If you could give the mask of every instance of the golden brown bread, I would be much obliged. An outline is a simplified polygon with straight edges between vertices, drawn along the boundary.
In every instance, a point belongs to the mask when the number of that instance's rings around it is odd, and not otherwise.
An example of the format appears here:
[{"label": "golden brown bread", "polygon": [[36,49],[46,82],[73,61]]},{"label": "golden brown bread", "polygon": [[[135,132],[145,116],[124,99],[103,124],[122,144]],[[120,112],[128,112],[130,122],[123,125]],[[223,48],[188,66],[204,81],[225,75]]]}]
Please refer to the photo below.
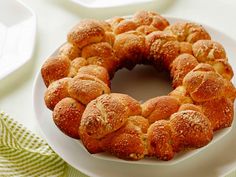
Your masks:
[{"label": "golden brown bread", "polygon": [[[103,138],[106,135],[117,130],[122,126],[124,125],[127,120],[129,116],[138,115],[140,115],[141,109],[140,104],[135,100],[127,95],[121,94],[114,93],[110,94],[104,94],[96,99],[92,101],[88,104],[82,117],[80,129],[80,133],[82,134],[86,133],[90,136],[97,139]],[[132,106],[133,106],[132,111],[128,105],[130,104],[133,103]]]},{"label": "golden brown bread", "polygon": [[235,87],[232,82],[228,81],[226,81],[224,86],[225,88],[224,87],[225,91],[225,95],[224,93],[223,97],[228,98],[232,101],[234,102],[234,101],[236,97],[236,91]]},{"label": "golden brown bread", "polygon": [[70,71],[70,61],[68,57],[66,56],[54,56],[56,57],[51,57],[46,60],[41,69],[41,74],[45,84],[48,87],[51,82],[52,84],[52,82],[62,78],[67,77]]},{"label": "golden brown bread", "polygon": [[155,27],[147,25],[141,25],[143,26],[139,26],[136,30],[136,31],[144,34],[145,35],[147,35],[157,30]]},{"label": "golden brown bread", "polygon": [[141,62],[142,59],[145,54],[146,50],[145,42],[145,38],[140,33],[136,32],[127,32],[129,33],[124,33],[117,35],[114,44],[113,49],[115,53],[115,55],[119,58],[119,62],[120,66],[124,66],[130,68],[131,68],[137,63]]},{"label": "golden brown bread", "polygon": [[61,100],[66,97],[71,97],[84,104],[87,104],[88,102],[104,93],[109,93],[110,91],[109,86],[110,82],[109,81],[109,77],[108,73],[106,69],[100,66],[94,65],[90,65],[88,66],[81,67],[77,73],[76,72],[77,76],[73,78],[74,79],[70,78],[69,77],[60,79],[52,83],[46,90],[44,99],[46,104],[49,109],[53,110],[56,104]]},{"label": "golden brown bread", "polygon": [[174,89],[173,91],[169,93],[169,95],[174,97],[179,100],[180,103],[183,104],[187,103],[191,103],[193,102],[192,99],[184,86],[180,86],[176,88],[175,87],[175,91]]},{"label": "golden brown bread", "polygon": [[193,53],[193,55],[197,58],[199,62],[206,62],[218,59],[226,59],[226,54],[224,49],[222,45],[217,42],[210,40],[198,40],[198,41],[194,43],[192,47]]},{"label": "golden brown bread", "polygon": [[122,20],[118,23],[117,23],[113,29],[115,34],[117,34],[115,35],[123,33],[134,30],[139,26],[133,21],[131,20],[124,20],[126,19]]},{"label": "golden brown bread", "polygon": [[[149,122],[145,122],[146,119],[141,117],[142,116],[138,116],[137,119],[128,118],[125,124],[118,130],[106,136],[106,137],[101,140],[104,151],[110,152],[118,157],[123,159],[136,160],[142,159],[146,153],[146,147],[145,136],[143,133],[142,128],[140,127]],[[139,123],[142,122],[141,124]]]},{"label": "golden brown bread", "polygon": [[149,156],[154,156],[162,160],[169,160],[173,158],[174,157],[174,153],[172,145],[171,128],[169,124],[169,121],[165,120],[159,120],[161,121],[157,121],[150,125],[150,126],[147,133],[147,147]]},{"label": "golden brown bread", "polygon": [[144,116],[130,116],[128,119],[128,121],[132,122],[132,124],[134,124],[136,126],[140,127],[142,132],[145,133],[146,133],[149,126],[150,125],[148,119],[143,117]]},{"label": "golden brown bread", "polygon": [[150,124],[162,119],[169,119],[169,117],[179,109],[180,104],[179,100],[174,97],[170,96],[162,96],[154,98],[153,98],[149,100],[142,104],[142,116],[143,116],[147,118]]},{"label": "golden brown bread", "polygon": [[187,110],[185,111],[181,111],[173,114],[170,119],[169,123],[172,130],[172,142],[173,142],[172,146],[175,152],[178,152],[183,149],[188,148],[198,148],[203,146],[207,144],[212,140],[213,136],[213,130],[211,124],[211,123],[208,118],[201,113],[196,111],[191,110]]},{"label": "golden brown bread", "polygon": [[153,32],[146,36],[147,45],[149,52],[150,57],[154,60],[153,63],[157,65],[161,64],[160,63],[164,65],[165,68],[170,69],[171,64],[178,55],[182,53],[192,53],[191,45],[189,43],[185,42],[181,42],[177,41],[176,37],[173,35],[169,33],[162,31],[155,31],[157,32]]},{"label": "golden brown bread", "polygon": [[[145,146],[142,140],[142,136],[141,136],[137,133],[132,133],[134,134],[128,133],[124,133],[120,134],[115,134],[115,135],[105,147],[106,147],[105,150],[118,157],[123,159],[134,160],[139,160],[143,158],[144,158]],[[129,127],[135,130],[135,126],[133,127]]]},{"label": "golden brown bread", "polygon": [[99,25],[103,28],[105,32],[113,32],[111,24],[106,21],[102,20],[96,20],[96,23],[97,21]]},{"label": "golden brown bread", "polygon": [[140,11],[136,13],[135,12],[133,19],[134,19],[134,23],[135,21],[139,26],[144,25],[152,26],[159,30],[164,30],[169,24],[169,22],[164,18],[162,16],[155,12],[147,11]]},{"label": "golden brown bread", "polygon": [[115,39],[115,34],[112,32],[105,32],[105,35],[103,39],[102,38],[102,42],[106,42],[110,44],[112,46],[113,46]]},{"label": "golden brown bread", "polygon": [[53,119],[58,128],[67,135],[72,137],[78,139],[80,138],[79,131],[78,132],[81,120],[81,117],[84,111],[85,107],[80,103],[73,99],[68,97],[63,99],[57,104],[56,105],[54,110],[53,111]]},{"label": "golden brown bread", "polygon": [[82,57],[78,57],[74,59],[71,63],[72,67],[74,68],[77,73],[78,71],[81,67],[88,65],[86,64],[88,64],[86,59]]},{"label": "golden brown bread", "polygon": [[109,86],[110,84],[109,75],[106,69],[103,67],[96,65],[87,65],[89,66],[82,67],[78,70],[78,74],[86,74],[91,75],[96,77],[102,81],[107,85]]},{"label": "golden brown bread", "polygon": [[173,35],[169,35],[169,34],[162,31],[155,31],[157,32],[153,32],[146,36],[147,45],[150,56],[154,60],[153,63],[157,65],[163,64],[164,66],[168,68],[172,61],[178,56],[179,52],[179,43]]},{"label": "golden brown bread", "polygon": [[223,76],[225,78],[229,80],[231,80],[233,76],[233,71],[227,60],[225,49],[223,47],[220,43],[210,40],[200,40],[195,43],[194,43],[192,47],[193,51],[193,55],[196,57],[199,62],[207,63],[211,65],[212,65],[216,72],[217,72]]},{"label": "golden brown bread", "polygon": [[189,110],[197,111],[202,113],[202,111],[201,107],[190,103],[186,103],[184,104],[183,104],[180,106],[178,111],[182,111]]},{"label": "golden brown bread", "polygon": [[88,103],[96,98],[101,95],[105,93],[110,93],[110,88],[102,81],[94,76],[87,74],[79,74],[71,80],[72,81],[68,83],[68,92],[71,97],[79,101],[84,104],[88,104]]},{"label": "golden brown bread", "polygon": [[[53,118],[56,125],[67,135],[74,138],[80,138],[89,153],[108,152],[122,159],[139,160],[147,156],[152,156],[162,160],[170,160],[180,151],[191,148],[198,148],[206,145],[211,141],[214,131],[231,126],[234,114],[233,104],[236,97],[236,89],[232,83],[233,71],[228,61],[225,50],[221,44],[212,40],[207,31],[200,25],[189,22],[183,22],[169,25],[168,21],[157,13],[148,11],[140,11],[130,18],[116,17],[106,21],[98,20],[83,20],[68,33],[67,42],[61,47],[56,55],[46,60],[41,69],[41,73],[47,89],[44,97],[46,106],[53,111]],[[167,69],[173,79],[172,83],[174,90],[166,96],[160,96],[151,99],[141,104],[126,94],[110,93],[110,80],[118,69],[124,67],[131,69],[137,64],[150,64],[158,68]]]},{"label": "golden brown bread", "polygon": [[230,99],[226,98],[216,98],[218,99],[213,99],[199,104],[202,110],[204,115],[209,119],[212,125],[214,131],[224,128],[228,127],[231,125],[233,118],[234,114],[234,110],[233,103]]},{"label": "golden brown bread", "polygon": [[229,63],[224,59],[217,59],[213,61],[210,61],[209,64],[211,64],[217,73],[218,73],[226,79],[230,81],[232,79],[233,75],[234,75],[233,70]]},{"label": "golden brown bread", "polygon": [[227,95],[235,92],[235,89],[233,88],[226,90],[229,92],[225,93],[228,83],[229,85],[229,81],[225,79],[215,72],[214,68],[210,65],[202,63],[198,65],[190,72],[184,77],[183,84],[186,88],[187,91],[190,95],[193,100],[197,102],[202,102],[207,101],[224,96],[228,97],[227,96]]},{"label": "golden brown bread", "polygon": [[169,120],[164,120],[156,121],[155,123],[151,124],[148,130],[147,135],[147,141],[148,153],[150,156],[154,156],[162,160],[169,160],[173,158],[175,153],[187,148],[198,148],[203,146],[209,143],[213,137],[213,132],[210,121],[201,113],[196,111],[188,110],[186,111],[182,111],[172,114]]},{"label": "golden brown bread", "polygon": [[83,144],[89,153],[93,154],[97,153],[104,152],[104,149],[102,143],[100,139],[96,139],[88,135],[87,132],[82,132],[84,133],[80,134],[80,139],[81,139]]},{"label": "golden brown bread", "polygon": [[165,31],[175,36],[176,36],[177,40],[181,42],[186,41],[184,42],[194,43],[199,40],[203,39],[210,40],[211,38],[207,31],[200,25],[196,24],[197,23],[185,22],[179,22],[174,24],[173,24],[169,26],[165,29]]},{"label": "golden brown bread", "polygon": [[87,45],[93,43],[99,42],[103,39],[105,35],[105,31],[101,24],[99,21],[93,20],[83,20],[77,25],[73,28],[71,30],[68,34],[67,37],[68,42],[79,48],[82,48]]},{"label": "golden brown bread", "polygon": [[81,50],[77,47],[70,43],[65,43],[59,50],[58,55],[66,56],[71,60],[72,60],[80,56],[81,52]]},{"label": "golden brown bread", "polygon": [[81,57],[78,57],[74,59],[71,63],[70,71],[68,75],[68,77],[73,77],[77,75],[79,69],[82,67],[87,65],[87,63],[86,59],[85,59]]},{"label": "golden brown bread", "polygon": [[109,23],[112,29],[113,32],[114,30],[114,28],[122,21],[126,19],[121,17],[116,16],[111,18],[107,20],[106,19],[107,23]]},{"label": "golden brown bread", "polygon": [[47,89],[45,93],[44,99],[45,101],[46,106],[51,110],[53,110],[57,103],[64,98],[69,97],[68,88],[68,82],[72,80],[71,78],[63,78],[61,79],[56,81],[51,84],[50,85]]},{"label": "golden brown bread", "polygon": [[198,65],[198,60],[197,62],[196,58],[189,54],[182,54],[177,57],[176,58],[171,65],[171,76],[173,77],[172,86],[175,88],[182,85],[182,82],[186,74],[188,73],[194,68]]},{"label": "golden brown bread", "polygon": [[110,44],[106,42],[101,42],[99,43],[91,44],[87,46],[82,49],[82,57],[86,58],[89,65],[97,65],[105,67],[107,69],[109,73],[113,73],[116,69],[118,60],[116,56],[115,56],[112,48]]}]

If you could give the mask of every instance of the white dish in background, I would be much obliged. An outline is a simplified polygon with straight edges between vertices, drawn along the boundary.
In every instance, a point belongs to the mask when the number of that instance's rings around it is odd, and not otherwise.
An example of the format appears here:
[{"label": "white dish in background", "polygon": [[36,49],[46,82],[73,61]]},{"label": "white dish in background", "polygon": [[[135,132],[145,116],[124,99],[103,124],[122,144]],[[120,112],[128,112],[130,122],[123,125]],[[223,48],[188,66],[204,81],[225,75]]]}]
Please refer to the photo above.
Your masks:
[{"label": "white dish in background", "polygon": [[120,7],[130,5],[136,5],[134,4],[142,5],[146,3],[148,3],[153,1],[155,0],[72,0],[73,2],[78,4],[84,7],[89,8],[103,8]]},{"label": "white dish in background", "polygon": [[[157,176],[173,176],[177,177],[188,176],[196,177],[201,176],[206,176],[211,177],[219,176],[227,172],[236,162],[236,141],[233,141],[234,139],[236,121],[234,121],[232,127],[224,129],[215,133],[214,138],[208,145],[202,148],[178,154],[175,158],[170,161],[159,161],[155,159],[147,158],[137,161],[125,161],[109,155],[99,154],[92,155],[87,152],[80,142],[65,135],[55,126],[51,116],[51,112],[46,107],[43,99],[46,88],[39,72],[34,84],[33,98],[33,102],[36,115],[37,121],[48,143],[56,153],[58,153],[64,160],[77,169],[90,176],[117,177],[130,176],[140,177],[147,176],[151,177]],[[167,94],[170,90],[170,84],[164,75],[158,76],[156,71],[147,66],[141,66],[135,67],[133,71],[122,70],[118,71],[112,81],[112,92],[118,92],[127,93],[139,100],[146,99],[159,95]],[[235,52],[236,42],[226,35],[206,25],[203,25],[211,35],[214,40],[222,43],[226,50],[231,64],[235,71],[236,62],[234,60],[236,56]],[[167,17],[171,24],[178,21],[188,21],[171,17]],[[149,88],[144,88],[138,89],[137,86],[146,85],[152,86]],[[141,82],[146,84],[137,84]],[[133,90],[129,90],[129,88],[134,88]]]},{"label": "white dish in background", "polygon": [[35,42],[36,26],[36,17],[34,12],[28,7],[21,2],[17,0],[1,0],[0,3],[0,80],[24,64],[29,60],[30,60],[33,52]]}]

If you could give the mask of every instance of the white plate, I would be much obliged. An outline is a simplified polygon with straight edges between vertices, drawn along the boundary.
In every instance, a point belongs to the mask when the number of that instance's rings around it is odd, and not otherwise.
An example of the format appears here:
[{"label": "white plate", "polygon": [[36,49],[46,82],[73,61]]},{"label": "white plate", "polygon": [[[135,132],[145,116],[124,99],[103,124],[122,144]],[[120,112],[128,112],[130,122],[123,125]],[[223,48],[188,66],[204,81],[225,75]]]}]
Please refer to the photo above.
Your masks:
[{"label": "white plate", "polygon": [[0,80],[24,64],[31,59],[32,54],[34,47],[35,42],[36,26],[36,17],[33,11],[28,7],[21,2],[17,0],[1,0],[0,3]]},{"label": "white plate", "polygon": [[[33,97],[34,99],[34,107],[38,123],[48,143],[63,159],[74,167],[86,174],[92,176],[99,176],[108,177],[113,176],[117,177],[124,176],[134,176],[138,177],[149,176],[182,176],[218,176],[228,171],[236,162],[236,141],[233,141],[236,131],[235,120],[231,128],[228,128],[216,133],[212,142],[200,149],[179,154],[171,161],[165,162],[152,159],[145,159],[138,161],[126,161],[118,159],[114,157],[101,154],[91,155],[84,149],[78,141],[68,137],[61,132],[54,124],[51,117],[51,113],[46,107],[44,103],[43,96],[46,89],[40,74],[40,72],[35,80]],[[118,71],[112,82],[112,91],[115,92],[120,91],[123,93],[127,93],[139,100],[145,100],[154,96],[166,94],[171,90],[169,81],[167,80],[165,75],[158,73],[153,69],[148,66],[138,66],[131,71],[123,70]],[[236,45],[236,42],[226,35],[206,25],[203,25],[211,35],[213,39],[222,43],[226,50],[230,62],[234,69],[236,54],[234,53]],[[171,23],[184,20],[180,19],[169,17],[168,19]],[[150,88],[143,87],[148,84]]]},{"label": "white plate", "polygon": [[84,7],[89,8],[103,8],[120,7],[130,5],[144,5],[145,3],[149,3],[155,0],[112,0],[114,1],[110,0],[72,0],[73,2],[78,4]]}]

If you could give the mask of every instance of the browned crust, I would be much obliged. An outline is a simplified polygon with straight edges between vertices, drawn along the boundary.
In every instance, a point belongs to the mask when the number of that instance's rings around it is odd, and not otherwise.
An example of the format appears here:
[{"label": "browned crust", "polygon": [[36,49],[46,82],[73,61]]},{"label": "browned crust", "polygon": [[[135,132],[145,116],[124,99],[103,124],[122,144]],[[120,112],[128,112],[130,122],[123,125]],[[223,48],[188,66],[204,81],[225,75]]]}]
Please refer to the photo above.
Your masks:
[{"label": "browned crust", "polygon": [[162,31],[155,31],[146,36],[146,39],[148,47],[150,48],[153,43],[157,40],[168,41],[176,41],[176,40],[175,36],[166,32]]},{"label": "browned crust", "polygon": [[96,77],[102,81],[108,86],[110,85],[110,81],[108,72],[107,71],[104,67],[96,65],[89,65],[87,66],[82,67],[78,70],[78,74],[86,74],[91,75]]},{"label": "browned crust", "polygon": [[68,89],[68,82],[72,79],[70,78],[65,78],[58,80],[52,83],[47,89],[44,96],[45,103],[47,107],[51,110],[53,110],[57,103],[64,98],[69,96]]},{"label": "browned crust", "polygon": [[[127,120],[129,116],[136,115],[133,113],[137,112],[141,112],[140,104],[139,106],[137,103],[137,101],[123,94],[115,94],[111,93],[113,94],[104,94],[96,99],[90,102],[87,106],[83,115],[81,122],[80,132],[82,133],[84,132],[88,134],[90,136],[98,139],[103,137],[108,134],[117,130],[122,126],[124,125]],[[135,103],[133,104],[138,106],[137,107],[136,109],[140,111],[137,111],[134,112],[130,110],[133,109],[128,106],[129,105],[131,101]]]},{"label": "browned crust", "polygon": [[86,133],[84,133],[80,135],[81,140],[84,146],[87,150],[89,153],[93,154],[97,153],[104,152],[103,147],[102,149],[101,141],[97,139],[93,138]]},{"label": "browned crust", "polygon": [[105,67],[108,71],[109,73],[113,73],[116,69],[117,68],[118,60],[115,55],[114,56],[113,50],[110,44],[106,42],[99,42],[101,43],[92,44],[87,46],[82,49],[82,57],[86,58],[88,62],[88,64],[93,65],[97,65]]},{"label": "browned crust", "polygon": [[123,133],[123,134],[118,135],[116,136],[111,140],[110,147],[107,151],[115,155],[120,158],[124,159],[137,160],[142,159],[144,156],[145,147],[142,143],[142,138],[139,136],[140,135]]},{"label": "browned crust", "polygon": [[[186,89],[191,96],[194,101],[199,102],[209,101],[209,100],[222,96],[224,93],[225,86],[224,88],[225,83],[224,79],[218,75],[210,65],[206,64],[198,64],[200,65],[196,66],[194,70],[190,72],[184,77],[183,84],[186,88]],[[205,70],[206,67],[212,68],[213,71],[202,71],[200,70]]]},{"label": "browned crust", "polygon": [[[164,65],[165,68],[170,69],[170,66],[174,59],[182,52],[181,50],[185,51],[183,52],[188,52],[188,46],[185,49],[184,45],[188,45],[186,42],[186,44],[182,43],[182,44],[176,40],[175,36],[172,35],[166,32],[160,31],[155,31],[157,32],[150,33],[150,34],[146,36],[147,44],[149,50],[149,54],[155,65],[159,65],[160,64]],[[190,53],[191,51],[191,50],[189,51]]]},{"label": "browned crust", "polygon": [[102,20],[95,20],[98,21],[99,25],[103,28],[105,32],[112,32],[112,28],[111,24],[106,21]]},{"label": "browned crust", "polygon": [[198,65],[198,60],[197,62],[196,58],[189,54],[181,54],[175,59],[171,65],[171,75],[173,78],[172,85],[175,89],[178,86],[182,85],[183,78],[184,78],[187,73],[188,73],[194,68]]},{"label": "browned crust", "polygon": [[87,63],[86,59],[85,59],[81,57],[79,57],[75,58],[71,63],[71,67],[70,70],[69,77],[73,77],[77,75],[78,70],[82,67],[87,65]]},{"label": "browned crust", "polygon": [[234,112],[233,103],[230,99],[226,98],[218,98],[220,99],[215,99],[205,102],[201,103],[200,105],[204,114],[210,121],[214,130],[214,131],[231,126],[231,124],[233,120]]},{"label": "browned crust", "polygon": [[148,119],[145,118],[141,116],[130,116],[128,119],[128,121],[132,122],[135,126],[140,127],[142,132],[145,133],[146,133],[149,126],[150,125]]},{"label": "browned crust", "polygon": [[175,153],[174,153],[172,145],[171,128],[169,124],[169,121],[165,120],[160,120],[150,125],[150,126],[147,133],[147,143],[148,155],[150,156],[154,156],[162,160],[169,160],[173,158]]},{"label": "browned crust", "polygon": [[212,140],[213,136],[213,129],[211,123],[208,118],[201,113],[196,111],[191,110],[187,110],[185,111],[181,111],[176,113],[171,116],[170,121],[170,126],[172,130],[172,136],[173,148],[175,152],[177,152],[186,148],[198,148],[204,146],[210,142]]},{"label": "browned crust", "polygon": [[229,63],[224,59],[217,59],[208,63],[211,64],[217,73],[218,73],[226,79],[230,81],[234,75],[233,70]]},{"label": "browned crust", "polygon": [[126,94],[116,93],[112,93],[113,96],[118,97],[119,97],[120,100],[126,108],[130,117],[131,116],[141,115],[141,106],[139,102],[130,96]]},{"label": "browned crust", "polygon": [[189,110],[197,111],[202,113],[202,111],[201,107],[190,103],[185,103],[187,104],[183,104],[180,106],[178,111],[182,111]]},{"label": "browned crust", "polygon": [[211,38],[207,31],[200,25],[195,23],[187,22],[179,22],[174,24],[173,24],[169,26],[165,29],[165,31],[176,36],[177,40],[181,42],[185,41],[186,42],[194,43],[199,40],[203,39],[210,40]]},{"label": "browned crust", "polygon": [[102,42],[106,42],[110,44],[112,46],[113,46],[115,39],[115,34],[112,32],[105,32],[105,35],[102,41]]},{"label": "browned crust", "polygon": [[80,56],[81,55],[81,51],[77,46],[76,48],[73,44],[69,43],[67,43],[63,45],[59,50],[58,55],[66,56],[71,60],[72,60]]},{"label": "browned crust", "polygon": [[180,104],[180,102],[175,97],[169,96],[161,96],[159,97],[153,98],[149,100],[142,104],[142,116],[143,116],[147,118],[150,124],[162,119],[169,119],[170,116],[174,113],[178,111]]},{"label": "browned crust", "polygon": [[167,95],[169,95],[174,97],[179,100],[180,103],[182,104],[189,103],[193,103],[193,102],[185,87],[184,86],[180,86],[176,88],[174,89],[176,90],[174,90]]},{"label": "browned crust", "polygon": [[85,108],[84,106],[75,100],[71,98],[64,98],[56,105],[54,110],[53,113],[53,119],[58,128],[67,135],[73,138],[79,139],[80,137],[79,132],[79,128],[81,120],[81,117]]},{"label": "browned crust", "polygon": [[131,120],[133,119],[128,119],[126,123],[117,131],[110,134],[104,138],[102,140],[103,149],[106,151],[111,153],[122,159],[137,160],[144,158],[144,156],[146,152],[146,147],[144,139],[145,139],[143,132],[142,134],[141,126],[140,128],[138,124],[137,126],[137,121]]},{"label": "browned crust", "polygon": [[47,59],[44,63],[41,69],[41,74],[45,84],[48,87],[51,82],[52,84],[52,82],[62,78],[67,77],[70,71],[70,60],[65,56],[55,56]]},{"label": "browned crust", "polygon": [[120,21],[114,28],[113,30],[116,35],[130,31],[135,30],[138,26],[134,21],[128,20],[125,19],[125,20]]},{"label": "browned crust", "polygon": [[182,53],[191,54],[192,56],[192,44],[188,42],[181,42],[179,43],[180,47],[180,51],[181,55]]},{"label": "browned crust", "polygon": [[192,48],[193,52],[193,55],[197,58],[199,62],[206,62],[213,61],[217,59],[223,59],[227,60],[226,58],[226,54],[225,50],[222,45],[217,42],[210,40],[200,40],[193,44]]},{"label": "browned crust", "polygon": [[125,20],[125,19],[121,17],[116,16],[112,18],[107,20],[107,21],[111,26],[113,30],[114,30],[114,29],[121,21]]},{"label": "browned crust", "polygon": [[157,13],[156,12],[146,11],[140,11],[136,13],[135,13],[133,18],[136,23],[140,26],[142,25],[146,25],[153,26],[159,30],[164,30],[169,24],[169,22],[163,17]]},{"label": "browned crust", "polygon": [[72,28],[70,32],[68,33],[67,38],[68,42],[72,43],[75,46],[79,48],[82,48],[87,45],[93,43],[99,42],[103,39],[105,35],[105,31],[103,26],[98,22],[100,21],[92,20],[84,20],[79,23],[79,24]]},{"label": "browned crust", "polygon": [[182,111],[173,114],[169,121],[165,120],[160,120],[150,125],[147,134],[147,142],[148,152],[150,156],[155,156],[162,160],[169,160],[173,158],[175,153],[187,148],[198,148],[206,145],[212,140],[213,136],[213,130],[210,122],[207,117],[206,117],[201,113],[196,111],[190,110]]},{"label": "browned crust", "polygon": [[84,104],[88,104],[88,103],[96,98],[101,95],[105,93],[110,93],[110,88],[102,81],[96,77],[91,75],[85,74],[79,74],[71,80],[68,84],[68,92],[70,96],[71,97],[79,101]]},{"label": "browned crust", "polygon": [[137,31],[144,34],[145,35],[147,35],[155,31],[157,31],[157,29],[155,27],[147,25],[143,25],[139,26],[136,30]]},{"label": "browned crust", "polygon": [[120,65],[123,66],[130,68],[138,63],[140,63],[145,54],[146,50],[145,45],[145,39],[140,33],[130,32],[128,33],[123,33],[116,36],[116,39],[114,43],[113,49],[115,53],[115,55],[119,58],[120,62]]},{"label": "browned crust", "polygon": [[224,87],[225,85],[223,96],[224,97],[231,99],[233,102],[235,100],[236,96],[236,89],[232,82],[228,81],[226,81]]}]

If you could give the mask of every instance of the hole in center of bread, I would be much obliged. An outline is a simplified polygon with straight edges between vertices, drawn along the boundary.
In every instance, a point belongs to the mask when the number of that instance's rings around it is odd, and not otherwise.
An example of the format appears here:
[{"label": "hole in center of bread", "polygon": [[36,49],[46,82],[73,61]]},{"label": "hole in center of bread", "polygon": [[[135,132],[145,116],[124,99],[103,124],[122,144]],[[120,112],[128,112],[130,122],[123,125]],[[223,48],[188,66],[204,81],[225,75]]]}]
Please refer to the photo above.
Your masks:
[{"label": "hole in center of bread", "polygon": [[170,77],[168,72],[164,71],[160,71],[156,70],[153,66],[145,65],[137,65],[131,70],[129,70],[125,68],[123,68],[115,73],[115,75],[111,82],[111,91],[114,93],[122,93],[127,94],[136,99],[142,102],[143,102],[151,98],[159,96],[166,95],[174,89],[171,86],[171,82]]}]

